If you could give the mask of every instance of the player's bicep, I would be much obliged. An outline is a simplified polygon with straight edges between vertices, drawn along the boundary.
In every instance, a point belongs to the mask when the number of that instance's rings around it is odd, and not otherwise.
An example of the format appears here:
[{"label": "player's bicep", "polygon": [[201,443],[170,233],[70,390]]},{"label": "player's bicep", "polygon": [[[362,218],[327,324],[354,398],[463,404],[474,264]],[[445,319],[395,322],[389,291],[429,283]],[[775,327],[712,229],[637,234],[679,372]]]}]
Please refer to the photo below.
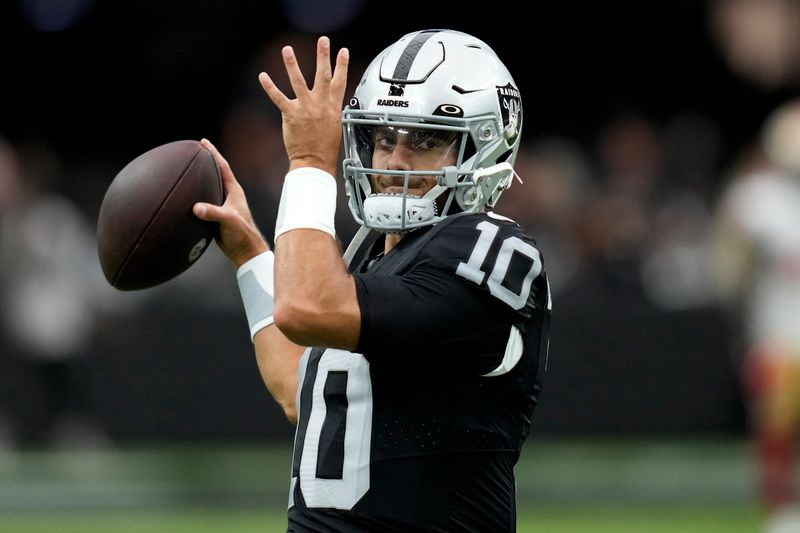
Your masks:
[{"label": "player's bicep", "polygon": [[[356,278],[362,319],[360,340],[356,350],[369,358],[379,353],[381,357],[399,358],[399,362],[413,362],[417,355],[435,353],[442,354],[465,353],[466,347],[473,358],[471,362],[463,361],[465,365],[472,363],[479,369],[492,366],[502,354],[509,327],[509,321],[502,308],[484,293],[448,272],[429,266],[421,266],[403,276],[361,275]],[[433,360],[424,364],[435,364]]]}]

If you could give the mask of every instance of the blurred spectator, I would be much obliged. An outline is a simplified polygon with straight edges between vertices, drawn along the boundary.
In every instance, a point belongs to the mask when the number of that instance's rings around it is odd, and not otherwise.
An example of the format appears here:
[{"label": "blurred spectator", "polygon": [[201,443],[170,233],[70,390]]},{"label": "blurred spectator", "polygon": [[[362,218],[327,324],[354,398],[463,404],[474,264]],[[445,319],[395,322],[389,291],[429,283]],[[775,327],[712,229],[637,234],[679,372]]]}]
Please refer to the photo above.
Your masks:
[{"label": "blurred spectator", "polygon": [[723,323],[712,296],[708,263],[711,184],[718,173],[720,136],[715,124],[695,114],[679,114],[662,124],[640,110],[633,108],[611,114],[596,137],[596,152],[588,165],[584,152],[572,142],[562,139],[541,140],[520,150],[517,169],[525,183],[499,203],[499,211],[529,225],[550,264],[554,290],[558,278],[561,304],[553,311],[568,328],[553,327],[551,381],[561,392],[560,410],[571,410],[568,423],[559,419],[559,430],[616,432],[698,431],[706,433],[733,427],[742,417],[738,386],[725,341]]},{"label": "blurred spectator", "polygon": [[711,32],[731,70],[766,89],[775,89],[800,84],[800,4],[795,0],[717,0],[711,4],[710,17]]},{"label": "blurred spectator", "polygon": [[665,181],[660,188],[658,202],[653,207],[650,235],[642,265],[642,282],[648,298],[661,309],[667,311],[688,310],[712,306],[714,301],[709,264],[712,186],[716,182],[721,148],[721,136],[716,125],[705,117],[692,113],[678,114],[667,122],[661,137],[663,164]]},{"label": "blurred spectator", "polygon": [[742,159],[720,201],[716,223],[715,274],[720,297],[741,326],[742,373],[749,399],[750,428],[754,439],[761,503],[767,516],[766,531],[800,531],[800,511],[797,507],[794,464],[798,430],[800,426],[800,98],[786,103],[774,111],[764,124],[757,149]]},{"label": "blurred spectator", "polygon": [[[713,182],[718,139],[713,125],[696,117],[677,117],[663,129],[643,113],[632,111],[614,116],[603,129],[598,140],[598,159],[600,182],[598,196],[586,212],[584,227],[584,242],[590,257],[594,257],[612,278],[647,297],[652,304],[664,311],[688,309],[710,305],[713,295],[709,288],[710,271],[707,267],[709,211],[706,199],[708,184]],[[686,139],[694,139],[692,146],[685,145]]]},{"label": "blurred spectator", "polygon": [[53,188],[61,170],[58,159],[48,145],[39,143],[13,145],[0,139],[0,302],[0,341],[2,345],[0,352],[0,410],[5,412],[6,433],[13,442],[24,445],[79,441],[82,445],[105,441],[102,429],[93,412],[88,368],[93,354],[93,339],[98,311],[113,305],[113,290],[107,287],[98,263],[93,228],[86,216],[77,206]]},{"label": "blurred spectator", "polygon": [[686,111],[675,115],[667,121],[663,133],[663,154],[665,171],[671,181],[681,188],[699,197],[700,200],[707,208],[716,197],[721,160],[723,155],[723,140],[720,126],[708,116],[695,111]]},{"label": "blurred spectator", "polygon": [[534,236],[545,255],[551,272],[549,279],[553,293],[559,293],[575,279],[583,267],[584,260],[579,233],[580,220],[594,193],[588,160],[580,145],[569,139],[557,137],[547,137],[522,145],[515,166],[521,181],[513,184],[513,193],[504,196],[498,207],[498,212],[515,220]]},{"label": "blurred spectator", "polygon": [[657,127],[645,116],[636,112],[627,112],[615,116],[603,127],[597,140],[597,162],[599,177],[598,194],[586,211],[583,227],[584,245],[590,258],[618,283],[641,290],[640,270],[642,258],[651,236],[653,207],[661,197],[659,189],[663,182],[661,137]]}]

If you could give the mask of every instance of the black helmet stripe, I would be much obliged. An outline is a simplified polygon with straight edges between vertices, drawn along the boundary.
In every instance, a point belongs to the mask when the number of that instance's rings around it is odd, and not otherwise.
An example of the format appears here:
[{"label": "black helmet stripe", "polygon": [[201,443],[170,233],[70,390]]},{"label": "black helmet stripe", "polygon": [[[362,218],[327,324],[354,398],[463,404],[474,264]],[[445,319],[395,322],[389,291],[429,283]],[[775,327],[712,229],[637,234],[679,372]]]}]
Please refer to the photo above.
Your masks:
[{"label": "black helmet stripe", "polygon": [[392,81],[399,82],[403,80],[407,80],[412,65],[419,51],[429,38],[442,30],[425,30],[414,36],[405,48],[396,66],[392,77]]}]

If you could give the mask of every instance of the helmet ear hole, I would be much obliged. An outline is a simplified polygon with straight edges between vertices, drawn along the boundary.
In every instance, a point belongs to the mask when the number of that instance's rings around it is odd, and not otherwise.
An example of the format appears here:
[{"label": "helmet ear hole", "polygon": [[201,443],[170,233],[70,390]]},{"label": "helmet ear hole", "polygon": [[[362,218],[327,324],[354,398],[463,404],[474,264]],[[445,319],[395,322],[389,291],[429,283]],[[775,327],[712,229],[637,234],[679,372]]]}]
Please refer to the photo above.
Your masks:
[{"label": "helmet ear hole", "polygon": [[480,202],[481,198],[481,192],[478,186],[471,187],[460,188],[456,193],[456,199],[458,201],[453,204],[457,204],[461,211],[469,212],[473,211]]}]

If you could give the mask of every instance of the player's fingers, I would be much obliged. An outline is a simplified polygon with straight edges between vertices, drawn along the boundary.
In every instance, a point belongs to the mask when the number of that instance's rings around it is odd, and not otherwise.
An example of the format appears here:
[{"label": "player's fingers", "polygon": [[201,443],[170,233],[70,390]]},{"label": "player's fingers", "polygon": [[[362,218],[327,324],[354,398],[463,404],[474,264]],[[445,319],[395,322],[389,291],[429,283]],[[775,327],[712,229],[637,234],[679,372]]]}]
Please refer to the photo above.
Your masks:
[{"label": "player's fingers", "polygon": [[336,64],[331,83],[331,93],[336,102],[340,104],[343,100],[347,85],[347,77],[349,61],[349,51],[347,48],[343,48],[337,53]]},{"label": "player's fingers", "polygon": [[330,48],[330,41],[327,36],[323,36],[318,39],[317,48],[317,55],[316,74],[314,84],[314,88],[320,87],[329,83],[331,79]]},{"label": "player's fingers", "polygon": [[270,99],[281,112],[285,112],[289,102],[289,98],[278,88],[270,77],[266,72],[261,72],[258,77],[260,85]]},{"label": "player's fingers", "polygon": [[201,145],[208,149],[213,155],[219,169],[222,180],[224,191],[229,192],[238,185],[230,165],[217,149],[209,140],[204,138],[205,139],[201,139]]},{"label": "player's fingers", "polygon": [[299,99],[304,97],[309,91],[305,78],[300,69],[296,56],[292,47],[290,46],[285,46],[282,50],[283,60],[288,76],[296,97]]}]

